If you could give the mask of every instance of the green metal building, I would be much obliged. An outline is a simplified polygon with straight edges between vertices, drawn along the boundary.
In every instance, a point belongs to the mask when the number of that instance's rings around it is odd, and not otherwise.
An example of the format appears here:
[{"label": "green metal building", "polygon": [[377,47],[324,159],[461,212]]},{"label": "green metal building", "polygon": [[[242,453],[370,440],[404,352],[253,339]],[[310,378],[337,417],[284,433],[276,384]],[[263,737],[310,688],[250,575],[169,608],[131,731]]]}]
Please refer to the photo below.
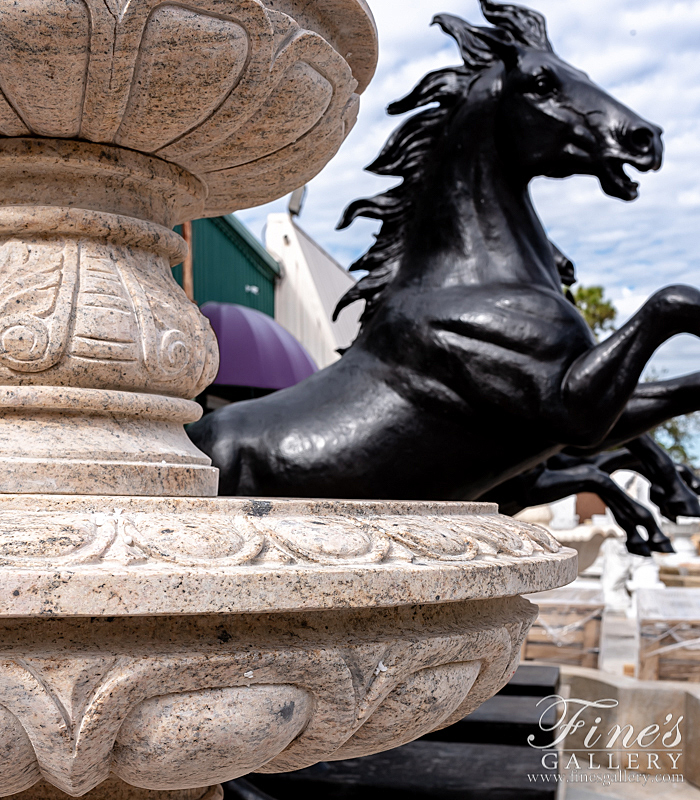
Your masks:
[{"label": "green metal building", "polygon": [[[280,274],[280,266],[243,224],[232,215],[223,217],[195,220],[192,225],[192,239],[194,290],[194,299],[199,306],[209,301],[243,305],[260,311],[274,318],[275,312],[275,283]],[[182,286],[182,264],[172,270],[176,279]]]}]

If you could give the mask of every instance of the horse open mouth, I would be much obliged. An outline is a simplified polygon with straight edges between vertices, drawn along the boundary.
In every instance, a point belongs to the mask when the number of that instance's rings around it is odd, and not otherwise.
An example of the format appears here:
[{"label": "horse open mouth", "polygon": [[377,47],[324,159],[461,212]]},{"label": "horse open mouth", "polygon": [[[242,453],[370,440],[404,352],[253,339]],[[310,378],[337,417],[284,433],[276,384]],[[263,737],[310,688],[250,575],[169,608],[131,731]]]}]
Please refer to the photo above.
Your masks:
[{"label": "horse open mouth", "polygon": [[628,201],[635,200],[639,194],[639,184],[631,179],[626,173],[624,167],[628,162],[615,158],[608,158],[602,162],[602,169],[598,176],[604,192],[609,195]]}]

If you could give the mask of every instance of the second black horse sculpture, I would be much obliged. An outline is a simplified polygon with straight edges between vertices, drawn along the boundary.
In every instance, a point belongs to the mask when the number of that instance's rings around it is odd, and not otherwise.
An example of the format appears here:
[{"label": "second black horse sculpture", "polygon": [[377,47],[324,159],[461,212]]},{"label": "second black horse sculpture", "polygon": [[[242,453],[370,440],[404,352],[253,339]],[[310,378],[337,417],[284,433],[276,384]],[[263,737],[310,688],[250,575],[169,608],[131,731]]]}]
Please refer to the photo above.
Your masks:
[{"label": "second black horse sculpture", "polygon": [[[700,374],[683,381],[638,385],[640,374],[657,347],[682,331],[700,336],[700,290],[679,285],[659,291],[623,328],[598,345],[580,314],[565,297],[552,250],[532,204],[528,186],[535,176],[595,175],[608,195],[628,201],[637,197],[637,186],[624,172],[625,163],[644,171],[660,169],[662,159],[661,129],[634,114],[553,52],[542,16],[525,8],[480,0],[484,14],[493,27],[475,27],[452,15],[439,15],[435,21],[457,41],[465,64],[427,75],[409,96],[388,108],[393,115],[423,108],[398,129],[369,170],[381,175],[402,177],[402,183],[379,197],[350,205],[343,226],[362,215],[383,221],[376,244],[353,267],[369,272],[339,305],[366,300],[361,334],[341,360],[297,386],[263,399],[232,405],[208,416],[190,429],[191,437],[221,471],[222,495],[368,498],[478,499],[571,446],[594,452],[632,440],[668,418],[700,408]],[[646,544],[638,534],[630,546],[638,552],[669,549],[668,540],[657,530]]]}]

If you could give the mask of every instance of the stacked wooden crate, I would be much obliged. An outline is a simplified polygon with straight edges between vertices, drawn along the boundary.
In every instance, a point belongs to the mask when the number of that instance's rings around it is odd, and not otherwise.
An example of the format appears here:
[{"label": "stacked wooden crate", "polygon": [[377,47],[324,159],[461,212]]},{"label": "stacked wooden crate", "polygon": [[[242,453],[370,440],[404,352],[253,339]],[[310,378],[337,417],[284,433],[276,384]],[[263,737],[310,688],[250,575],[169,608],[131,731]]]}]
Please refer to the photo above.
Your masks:
[{"label": "stacked wooden crate", "polygon": [[700,589],[692,588],[672,589],[640,589],[637,594],[639,630],[639,678],[645,680],[666,680],[700,682]]},{"label": "stacked wooden crate", "polygon": [[667,586],[673,588],[683,587],[686,588],[700,588],[700,563],[688,563],[675,566],[668,566],[662,565],[660,568],[660,580]]},{"label": "stacked wooden crate", "polygon": [[522,649],[522,661],[528,660],[593,668],[598,668],[600,648],[602,620],[605,604],[602,589],[576,588],[568,587],[532,595],[528,599],[540,606],[539,615],[528,635]]}]

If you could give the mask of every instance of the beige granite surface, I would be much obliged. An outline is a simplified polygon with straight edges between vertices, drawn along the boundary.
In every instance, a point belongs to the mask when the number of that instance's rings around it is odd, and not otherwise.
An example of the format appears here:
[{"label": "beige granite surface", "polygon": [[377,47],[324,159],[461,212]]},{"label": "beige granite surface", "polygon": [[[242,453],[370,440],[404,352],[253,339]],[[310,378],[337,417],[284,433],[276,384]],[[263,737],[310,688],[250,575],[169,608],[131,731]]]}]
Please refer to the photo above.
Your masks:
[{"label": "beige granite surface", "polygon": [[192,399],[213,381],[218,369],[218,351],[211,327],[173,279],[170,267],[183,256],[180,237],[160,225],[117,214],[42,206],[0,209],[0,385],[66,386],[96,389],[138,391]]},{"label": "beige granite surface", "polygon": [[194,446],[184,432],[183,424],[200,418],[202,408],[196,403],[179,399],[134,393],[36,386],[0,387],[0,472],[3,493],[74,493],[81,494],[201,496],[216,493],[218,471],[212,468],[210,460]]},{"label": "beige granite surface", "polygon": [[0,617],[43,616],[226,613],[386,607],[409,604],[449,602],[510,596],[566,585],[576,577],[576,554],[562,547],[541,528],[498,515],[494,505],[459,503],[395,503],[274,500],[81,497],[0,495]]},{"label": "beige granite surface", "polygon": [[365,0],[198,0],[185,6],[149,0],[20,0],[0,8],[0,133],[7,137],[83,140],[150,154],[186,169],[204,186],[204,214],[217,215],[272,200],[310,180],[333,156],[355,122],[359,97],[374,73],[377,60],[377,32]]},{"label": "beige granite surface", "polygon": [[[480,705],[508,680],[517,666],[522,641],[537,609],[517,594],[569,583],[576,576],[576,558],[541,528],[502,517],[491,504],[227,499],[124,498],[116,509],[114,497],[4,495],[0,505],[0,797],[25,792],[22,800],[52,800],[37,783],[41,778],[71,797],[95,790],[95,800],[109,797],[101,783],[119,778],[117,797],[142,800],[138,790],[178,792],[210,787],[253,771],[291,771],[322,761],[360,756],[395,747],[453,722]],[[194,800],[194,796],[173,794],[173,800]]]},{"label": "beige granite surface", "polygon": [[[377,67],[377,33],[365,0],[198,0],[185,6],[155,0],[20,0],[0,8],[0,421],[0,493],[212,497],[217,495],[218,471],[187,441],[181,408],[158,418],[138,412],[139,397],[130,404],[123,393],[152,394],[162,408],[169,398],[192,400],[216,378],[219,351],[210,325],[175,282],[170,268],[183,260],[187,248],[172,226],[198,217],[221,214],[272,200],[308,181],[331,159],[355,122],[360,96]],[[63,389],[102,392],[98,400],[73,392],[67,409]]]},{"label": "beige granite surface", "polygon": [[[182,427],[202,415],[199,405],[189,401],[211,383],[218,369],[218,348],[210,325],[175,282],[170,268],[185,252],[181,238],[160,224],[116,213],[67,207],[15,206],[0,209],[0,492],[192,496],[216,496],[219,472],[211,467],[211,460],[193,446]],[[148,184],[149,159],[114,152],[108,160],[110,169],[138,165],[143,184]],[[70,179],[90,196],[90,183],[81,184],[77,144],[63,155],[77,176]],[[163,180],[178,189],[179,172],[165,165]],[[110,206],[117,210],[131,211],[127,198]],[[162,195],[156,215],[169,220]],[[125,182],[120,196],[131,197],[132,184]],[[154,195],[158,195],[158,175],[153,176]],[[87,174],[94,165],[88,158]]]},{"label": "beige granite surface", "polygon": [[324,760],[359,756],[391,748],[461,718],[486,700],[510,678],[517,664],[521,641],[536,613],[536,607],[519,597],[420,606],[266,614],[64,619],[8,619],[0,621],[0,747],[6,756],[0,765],[0,792],[5,795],[30,788],[41,777],[71,796],[79,796],[114,775],[130,785],[145,789],[176,790],[208,786],[254,771],[275,772],[296,770]]},{"label": "beige granite surface", "polygon": [[[182,168],[150,155],[119,147],[60,139],[23,137],[0,139],[0,223],[5,233],[46,232],[68,235],[76,231],[94,238],[105,237],[113,241],[121,239],[133,244],[140,239],[145,244],[149,235],[171,255],[173,264],[180,262],[184,254],[182,240],[171,231],[173,226],[202,214],[208,190],[200,180]],[[65,214],[68,208],[125,216],[116,227],[112,218],[93,215]],[[144,225],[138,220],[149,221],[150,225]]]}]

